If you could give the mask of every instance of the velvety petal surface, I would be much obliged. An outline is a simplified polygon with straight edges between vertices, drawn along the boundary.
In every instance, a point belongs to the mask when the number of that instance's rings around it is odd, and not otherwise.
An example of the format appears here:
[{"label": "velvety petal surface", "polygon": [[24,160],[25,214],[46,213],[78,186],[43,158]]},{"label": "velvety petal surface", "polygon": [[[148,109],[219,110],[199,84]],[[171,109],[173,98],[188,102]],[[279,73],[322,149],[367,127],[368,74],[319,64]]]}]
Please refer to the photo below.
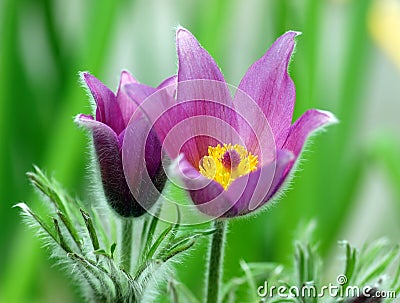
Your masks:
[{"label": "velvety petal surface", "polygon": [[[161,146],[147,119],[142,116],[141,118],[132,120],[126,129],[122,150],[122,155],[123,167],[128,185],[135,199],[143,208],[148,209],[157,201],[161,190],[165,182],[165,178],[159,178],[163,173],[161,165],[161,161],[162,155],[161,150]],[[162,184],[157,183],[162,182]]]},{"label": "velvety petal surface", "polygon": [[123,117],[115,96],[113,92],[109,89],[99,80],[95,77],[88,73],[83,73],[83,77],[95,101],[97,106],[96,113],[96,120],[101,122],[109,126],[118,134],[122,132],[125,127]]},{"label": "velvety petal surface", "polygon": [[108,126],[101,122],[94,120],[93,117],[85,115],[78,115],[75,120],[78,124],[87,128],[92,131],[94,146],[99,166],[102,182],[104,192],[108,202],[113,209],[119,214],[124,217],[139,216],[143,214],[144,210],[134,199],[126,182],[123,170],[121,153],[119,140],[115,132]]},{"label": "velvety petal surface", "polygon": [[290,31],[278,38],[269,49],[264,56],[254,63],[248,70],[239,85],[239,89],[247,93],[262,109],[273,131],[278,150],[281,148],[287,136],[291,123],[295,100],[295,86],[287,71],[288,66],[295,43],[294,38],[300,33]]},{"label": "velvety petal surface", "polygon": [[250,97],[244,92],[238,89],[235,94],[235,110],[237,114],[239,131],[241,137],[245,143],[244,145],[253,155],[257,155],[259,164],[261,166],[268,164],[276,158],[276,145],[273,132],[267,119],[259,105]]},{"label": "velvety petal surface", "polygon": [[176,39],[178,58],[178,81],[179,85],[177,98],[179,102],[185,101],[200,100],[212,101],[216,103],[225,104],[226,107],[213,108],[210,104],[206,107],[202,106],[200,102],[197,107],[190,104],[186,110],[189,116],[196,115],[207,115],[211,114],[225,120],[230,122],[233,127],[237,128],[236,116],[233,111],[228,109],[233,107],[232,99],[228,87],[220,70],[214,59],[210,55],[200,44],[194,36],[187,30],[183,28],[178,28],[176,35]]}]

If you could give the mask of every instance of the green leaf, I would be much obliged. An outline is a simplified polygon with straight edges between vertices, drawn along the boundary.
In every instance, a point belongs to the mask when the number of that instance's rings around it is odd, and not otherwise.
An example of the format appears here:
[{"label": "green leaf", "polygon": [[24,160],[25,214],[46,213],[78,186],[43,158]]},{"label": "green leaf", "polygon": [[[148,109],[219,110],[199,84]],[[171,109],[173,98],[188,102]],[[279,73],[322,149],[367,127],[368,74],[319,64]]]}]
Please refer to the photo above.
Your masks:
[{"label": "green leaf", "polygon": [[296,271],[298,275],[298,286],[302,286],[306,279],[305,272],[306,265],[305,256],[303,249],[300,243],[296,243],[295,248],[296,248],[295,253],[295,257]]},{"label": "green leaf", "polygon": [[176,221],[173,225],[171,230],[166,237],[165,242],[166,243],[165,247],[170,247],[176,236],[180,227],[182,226],[180,225],[181,219],[181,214],[178,206],[176,206],[177,215],[177,219]]},{"label": "green leaf", "polygon": [[117,244],[115,243],[113,243],[110,248],[111,259],[112,258],[114,258],[114,253],[116,249]]},{"label": "green leaf", "polygon": [[195,244],[197,237],[193,236],[182,240],[177,243],[170,249],[169,249],[167,253],[161,257],[162,261],[165,262],[172,258],[173,257],[189,249]]},{"label": "green leaf", "polygon": [[63,248],[67,253],[71,253],[72,251],[70,247],[68,245],[61,231],[58,220],[55,218],[53,218],[53,222],[58,236],[59,243],[62,249]]},{"label": "green leaf", "polygon": [[99,243],[96,231],[93,225],[92,219],[91,218],[87,212],[85,212],[81,207],[80,211],[84,220],[85,224],[89,234],[93,248],[95,251],[99,249]]},{"label": "green leaf", "polygon": [[33,185],[37,188],[54,203],[55,207],[61,211],[61,212],[66,213],[66,210],[63,202],[62,199],[58,193],[56,189],[55,182],[48,179],[46,175],[36,166],[34,164],[34,168],[35,172],[29,172],[26,174]]},{"label": "green leaf", "polygon": [[69,233],[81,252],[83,251],[82,248],[82,243],[75,228],[68,217],[64,215],[61,211],[57,211],[57,214],[67,229]]},{"label": "green leaf", "polygon": [[50,228],[39,215],[35,214],[25,203],[19,203],[13,206],[14,207],[18,207],[22,210],[25,215],[33,219],[46,233],[48,235],[58,244],[60,244],[57,238],[53,233]]},{"label": "green leaf", "polygon": [[350,284],[350,282],[353,276],[354,271],[356,264],[356,260],[357,256],[356,249],[352,248],[348,242],[346,241],[345,241],[341,243],[344,245],[345,245],[346,253],[346,260],[345,271],[345,275],[347,278],[347,283],[346,283],[340,287],[343,287],[344,289],[344,286]]},{"label": "green leaf", "polygon": [[149,251],[146,256],[146,260],[147,260],[151,259],[156,251],[160,245],[166,238],[168,234],[172,231],[174,226],[172,225],[171,225],[163,231],[156,240],[149,250]]},{"label": "green leaf", "polygon": [[107,234],[104,228],[101,218],[100,219],[99,214],[92,206],[91,209],[90,215],[93,221],[93,223],[96,229],[97,234],[99,235],[102,242],[106,247],[110,246],[110,238]]},{"label": "green leaf", "polygon": [[154,235],[156,230],[159,219],[158,220],[159,213],[160,215],[161,208],[160,206],[156,206],[158,207],[154,216],[152,216],[149,227],[147,233],[144,249],[143,256],[147,255],[153,242]]}]

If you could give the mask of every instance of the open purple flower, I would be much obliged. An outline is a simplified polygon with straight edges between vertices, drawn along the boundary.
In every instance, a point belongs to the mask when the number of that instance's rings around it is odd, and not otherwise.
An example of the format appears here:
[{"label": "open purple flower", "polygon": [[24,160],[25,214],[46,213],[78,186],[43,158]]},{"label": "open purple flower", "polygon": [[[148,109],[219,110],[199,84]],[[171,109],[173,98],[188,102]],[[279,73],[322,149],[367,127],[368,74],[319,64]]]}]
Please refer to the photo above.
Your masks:
[{"label": "open purple flower", "polygon": [[[90,115],[80,114],[74,119],[77,123],[91,130],[93,137],[94,148],[99,166],[104,193],[110,206],[120,215],[126,217],[134,216],[135,217],[141,216],[146,210],[143,206],[136,201],[129,188],[123,169],[121,151],[126,128],[138,105],[150,95],[154,93],[158,90],[176,81],[176,77],[172,77],[166,80],[158,87],[154,88],[138,83],[129,72],[122,71],[118,90],[116,95],[100,81],[89,73],[83,73],[82,77],[90,91],[96,104],[96,118]],[[140,133],[143,128],[143,132],[147,127],[143,126],[137,129],[137,135],[138,139],[134,144],[143,145],[147,147],[146,167],[150,176],[152,181],[158,190],[161,191],[165,183],[165,175],[162,169],[161,162],[161,146],[154,132],[150,133],[145,141]],[[132,84],[132,94],[131,98],[134,98],[134,103],[121,89],[122,85]],[[157,197],[147,200],[145,206],[149,209],[155,202]],[[139,125],[143,125],[139,115],[135,115]]]},{"label": "open purple flower", "polygon": [[[147,100],[141,104],[141,108],[151,122],[163,147],[171,159],[176,159],[171,166],[171,173],[178,176],[189,193],[195,205],[201,212],[214,217],[232,217],[244,215],[257,209],[275,197],[290,174],[300,154],[307,139],[312,132],[337,120],[331,113],[313,109],[306,111],[295,123],[291,125],[295,99],[295,86],[287,71],[288,66],[298,33],[290,31],[278,38],[262,58],[257,61],[249,68],[232,98],[222,74],[214,60],[189,31],[180,27],[177,32],[178,74],[177,100],[158,97],[158,108],[154,109],[155,100]],[[134,86],[125,85],[126,93],[134,99]]]}]

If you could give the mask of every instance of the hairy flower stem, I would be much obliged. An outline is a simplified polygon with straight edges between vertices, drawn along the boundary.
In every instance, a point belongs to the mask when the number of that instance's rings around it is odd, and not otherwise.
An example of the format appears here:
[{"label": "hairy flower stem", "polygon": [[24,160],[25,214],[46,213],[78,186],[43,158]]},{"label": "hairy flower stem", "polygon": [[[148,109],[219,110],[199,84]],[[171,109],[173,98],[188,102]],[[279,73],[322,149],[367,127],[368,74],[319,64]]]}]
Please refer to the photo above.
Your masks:
[{"label": "hairy flower stem", "polygon": [[122,235],[121,260],[121,264],[125,271],[129,273],[130,271],[131,260],[132,248],[133,220],[130,218],[126,219],[124,219],[123,218],[121,231]]},{"label": "hairy flower stem", "polygon": [[224,246],[226,229],[227,227],[227,220],[218,220],[218,219],[214,221],[215,232],[213,235],[210,247],[208,264],[208,268],[207,285],[206,303],[219,303],[219,297],[223,268]]}]

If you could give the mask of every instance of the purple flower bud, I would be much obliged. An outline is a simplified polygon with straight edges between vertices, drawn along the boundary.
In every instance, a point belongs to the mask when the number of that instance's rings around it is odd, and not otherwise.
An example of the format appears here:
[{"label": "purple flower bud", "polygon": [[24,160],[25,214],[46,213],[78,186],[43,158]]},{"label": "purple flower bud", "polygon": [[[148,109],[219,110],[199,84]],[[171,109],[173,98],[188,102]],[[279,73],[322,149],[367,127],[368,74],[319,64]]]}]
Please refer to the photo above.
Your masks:
[{"label": "purple flower bud", "polygon": [[[121,151],[127,126],[140,103],[147,97],[157,91],[160,88],[154,88],[138,83],[129,72],[123,70],[116,95],[100,81],[89,73],[83,73],[82,77],[94,99],[96,106],[96,114],[95,118],[89,115],[80,114],[74,119],[78,124],[84,126],[92,132],[94,146],[102,182],[103,189],[108,203],[119,215],[126,217],[139,217],[156,202],[157,196],[139,204],[132,194],[126,179],[123,168]],[[166,179],[161,163],[162,153],[160,144],[153,130],[144,138],[140,132],[145,131],[149,127],[137,128],[138,134],[135,144],[146,147],[146,168],[157,190],[161,192],[164,186]],[[121,88],[126,84],[134,84],[134,90],[135,102],[128,98]],[[175,76],[163,81],[161,87],[175,82]]]}]

